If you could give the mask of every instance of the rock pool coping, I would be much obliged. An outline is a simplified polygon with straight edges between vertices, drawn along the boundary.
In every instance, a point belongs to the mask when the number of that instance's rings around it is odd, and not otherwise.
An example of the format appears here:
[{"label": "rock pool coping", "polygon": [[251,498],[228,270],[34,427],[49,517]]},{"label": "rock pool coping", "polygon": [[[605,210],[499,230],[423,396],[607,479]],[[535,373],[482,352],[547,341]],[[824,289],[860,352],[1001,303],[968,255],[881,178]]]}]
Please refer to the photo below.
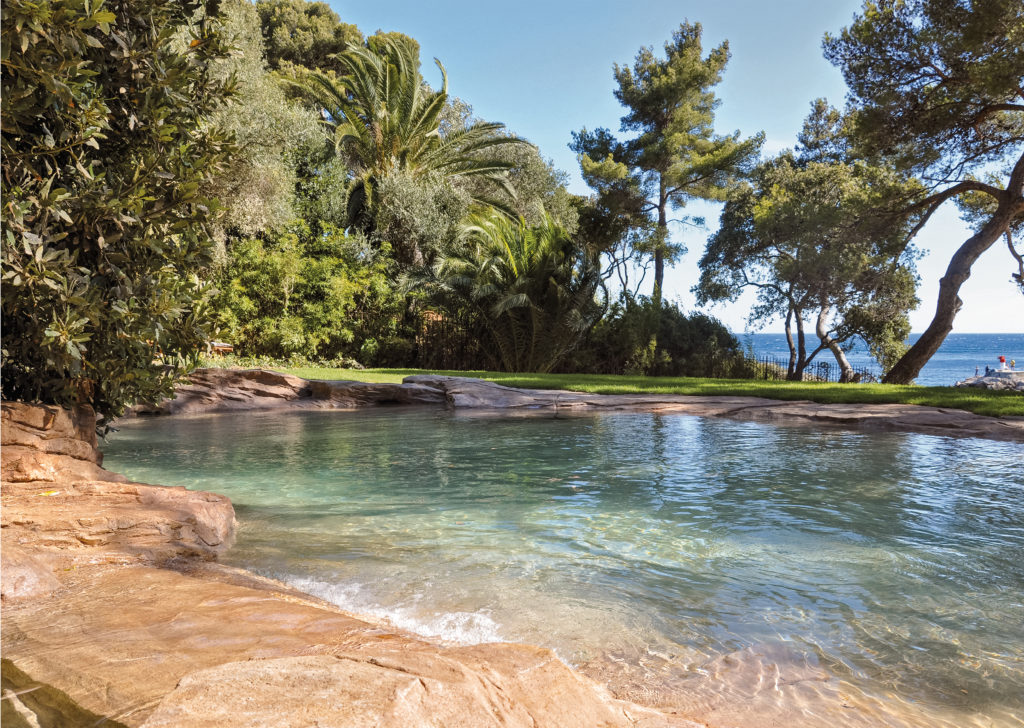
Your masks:
[{"label": "rock pool coping", "polygon": [[608,395],[555,390],[518,389],[479,379],[430,375],[410,375],[400,384],[306,379],[265,369],[201,369],[193,373],[190,383],[179,388],[177,398],[155,406],[134,408],[135,414],[195,414],[282,409],[347,409],[386,404],[414,404],[444,406],[459,410],[486,410],[530,414],[618,411],[673,413],[710,417],[724,417],[757,422],[876,431],[894,431],[1024,442],[1024,417],[990,417],[955,409],[906,404],[824,404],[807,401],[785,401],[754,397],[653,394]]},{"label": "rock pool coping", "polygon": [[[3,653],[21,682],[4,701],[43,716],[53,706],[30,696],[60,697],[65,707],[133,726],[303,726],[319,720],[338,726],[464,725],[469,726],[696,726],[684,717],[616,699],[605,688],[563,665],[549,650],[523,645],[443,646],[343,611],[284,585],[208,561],[231,544],[235,519],[229,500],[219,495],[132,483],[103,469],[89,415],[51,408],[5,403],[3,409]],[[417,375],[397,384],[306,380],[269,370],[198,370],[176,399],[154,407],[137,407],[135,414],[184,414],[318,408],[350,409],[384,404],[419,404],[504,414],[542,415],[610,411],[665,412],[776,423],[977,437],[1024,442],[1024,418],[990,418],[958,410],[908,405],[827,405],[753,398],[670,395],[602,395],[561,391],[516,389],[477,379]]]}]

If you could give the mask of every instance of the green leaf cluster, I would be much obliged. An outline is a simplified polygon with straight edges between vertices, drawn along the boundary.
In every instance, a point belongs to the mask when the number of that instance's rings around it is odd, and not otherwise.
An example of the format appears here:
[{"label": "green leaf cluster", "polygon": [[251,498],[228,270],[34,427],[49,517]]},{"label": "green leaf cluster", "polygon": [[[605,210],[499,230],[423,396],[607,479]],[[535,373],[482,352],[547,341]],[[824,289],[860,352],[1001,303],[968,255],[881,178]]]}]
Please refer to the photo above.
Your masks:
[{"label": "green leaf cluster", "polygon": [[311,360],[331,360],[343,357],[362,359],[368,350],[376,352],[378,340],[398,331],[405,308],[404,299],[394,288],[387,258],[376,253],[365,243],[332,226],[314,230],[301,219],[271,234],[233,239],[227,263],[218,270],[216,281],[218,292],[214,302],[220,327],[228,333],[237,354],[244,356],[301,357]]},{"label": "green leaf cluster", "polygon": [[[700,263],[701,278],[694,290],[700,303],[736,299],[743,290],[753,287],[759,296],[749,318],[754,325],[779,316],[786,318],[788,334],[795,325],[794,357],[789,374],[796,379],[819,351],[831,350],[844,370],[850,370],[843,353],[859,335],[885,369],[903,353],[903,342],[909,333],[908,311],[917,305],[914,249],[910,244],[919,216],[893,213],[897,201],[917,199],[921,184],[889,165],[873,164],[851,157],[843,131],[849,127],[835,110],[820,100],[814,103],[800,139],[799,153],[786,152],[761,164],[753,173],[750,184],[734,193],[722,211],[720,229],[711,237]],[[818,341],[809,352],[805,343],[805,323],[812,320]]]},{"label": "green leaf cluster", "polygon": [[408,286],[424,291],[427,301],[451,319],[469,320],[468,327],[483,340],[483,350],[497,368],[514,372],[550,372],[578,343],[604,312],[597,298],[600,282],[600,267],[594,254],[577,246],[567,232],[547,215],[540,225],[530,226],[521,218],[515,222],[495,210],[471,215],[462,229],[458,246],[438,258],[431,270],[409,279]]},{"label": "green leaf cluster", "polygon": [[231,93],[232,79],[216,77],[210,69],[228,54],[214,11],[198,0],[9,0],[2,9],[3,238],[2,333],[4,398],[68,405],[91,405],[103,417],[115,416],[135,401],[169,395],[175,379],[189,366],[207,339],[207,290],[197,274],[210,262],[211,242],[208,224],[216,205],[205,193],[230,148],[229,137],[204,123]]}]

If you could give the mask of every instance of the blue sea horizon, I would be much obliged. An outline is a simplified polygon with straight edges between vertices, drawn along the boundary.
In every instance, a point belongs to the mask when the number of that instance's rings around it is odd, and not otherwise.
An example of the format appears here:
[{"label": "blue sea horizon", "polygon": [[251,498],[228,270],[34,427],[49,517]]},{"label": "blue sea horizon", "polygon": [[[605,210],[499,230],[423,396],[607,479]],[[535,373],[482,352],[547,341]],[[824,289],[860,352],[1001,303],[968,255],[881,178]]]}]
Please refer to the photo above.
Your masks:
[{"label": "blue sea horizon", "polygon": [[[1024,333],[953,333],[948,336],[936,354],[923,369],[916,381],[919,385],[948,386],[975,374],[975,368],[984,373],[984,367],[999,368],[998,356],[1005,356],[1007,361],[1016,360],[1018,369],[1024,370]],[[737,337],[744,348],[752,348],[757,357],[768,356],[788,360],[789,353],[784,333],[738,333]],[[850,363],[856,368],[866,368],[876,373],[880,372],[880,366],[871,356],[863,341],[858,340],[853,350],[847,354]],[[827,350],[818,354],[814,361],[835,363],[834,357]],[[907,341],[912,344],[920,338],[920,333],[912,333]],[[808,341],[818,342],[812,333]]]}]

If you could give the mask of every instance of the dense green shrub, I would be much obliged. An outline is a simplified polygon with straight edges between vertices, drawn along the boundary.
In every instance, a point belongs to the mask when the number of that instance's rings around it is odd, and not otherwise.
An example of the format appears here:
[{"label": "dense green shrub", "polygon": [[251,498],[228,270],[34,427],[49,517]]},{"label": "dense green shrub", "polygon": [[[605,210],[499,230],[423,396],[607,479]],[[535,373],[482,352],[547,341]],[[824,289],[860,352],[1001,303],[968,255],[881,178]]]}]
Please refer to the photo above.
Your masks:
[{"label": "dense green shrub", "polygon": [[440,311],[444,320],[460,322],[469,336],[478,337],[484,362],[463,362],[466,367],[482,364],[506,372],[548,372],[576,347],[603,312],[597,296],[600,284],[600,269],[595,254],[577,246],[567,231],[545,214],[541,225],[529,226],[522,218],[515,222],[494,210],[470,216],[460,235],[459,244],[447,254],[440,256],[431,270],[410,282],[424,292],[428,301]]},{"label": "dense green shrub", "polygon": [[660,376],[742,377],[752,375],[736,339],[716,318],[697,312],[687,316],[674,304],[665,301],[659,306],[648,298],[623,296],[617,301],[576,352],[559,369],[566,372]]},{"label": "dense green shrub", "polygon": [[229,140],[204,123],[230,93],[230,81],[210,71],[228,53],[217,23],[200,0],[110,0],[105,3],[82,0],[7,0],[2,11],[2,120],[3,272],[2,301],[3,397],[73,406],[92,405],[102,416],[114,416],[139,399],[155,399],[171,393],[175,378],[191,365],[207,338],[204,286],[196,273],[209,263],[212,246],[207,223],[215,204],[203,195],[225,158]]},{"label": "dense green shrub", "polygon": [[376,365],[381,343],[398,333],[405,310],[404,297],[396,293],[389,277],[390,258],[372,249],[358,237],[352,237],[329,225],[315,231],[304,221],[296,221],[279,232],[229,240],[228,259],[215,278],[219,291],[214,302],[223,336],[242,356],[265,356],[284,359],[295,356],[321,361],[348,356]]}]

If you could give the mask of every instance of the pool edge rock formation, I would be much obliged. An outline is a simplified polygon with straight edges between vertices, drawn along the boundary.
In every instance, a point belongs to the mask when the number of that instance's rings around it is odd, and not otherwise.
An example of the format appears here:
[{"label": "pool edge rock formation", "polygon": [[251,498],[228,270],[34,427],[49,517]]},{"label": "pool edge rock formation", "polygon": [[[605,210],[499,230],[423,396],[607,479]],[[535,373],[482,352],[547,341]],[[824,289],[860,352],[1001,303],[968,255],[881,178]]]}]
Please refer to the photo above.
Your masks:
[{"label": "pool edge rock formation", "polygon": [[365,406],[399,404],[440,405],[463,410],[499,410],[505,413],[538,414],[613,411],[659,412],[736,419],[777,424],[829,427],[875,431],[905,431],[936,435],[972,437],[1024,442],[1024,417],[989,417],[955,409],[903,404],[823,404],[807,401],[785,401],[750,397],[643,394],[621,395],[592,394],[568,391],[518,389],[479,379],[430,375],[407,376],[401,384],[309,380],[264,369],[197,369],[187,384],[180,387],[176,398],[156,405],[134,407],[133,415],[195,414],[286,409],[355,409]]},{"label": "pool edge rock formation", "polygon": [[107,718],[105,725],[185,728],[195,726],[366,726],[567,726],[695,727],[689,720],[613,698],[604,687],[567,667],[547,649],[513,644],[443,646],[344,612],[282,584],[214,563],[233,540],[234,514],[228,498],[209,493],[134,483],[102,469],[89,412],[14,403],[3,403],[2,553],[4,689],[3,722],[56,725],[80,718]]}]

